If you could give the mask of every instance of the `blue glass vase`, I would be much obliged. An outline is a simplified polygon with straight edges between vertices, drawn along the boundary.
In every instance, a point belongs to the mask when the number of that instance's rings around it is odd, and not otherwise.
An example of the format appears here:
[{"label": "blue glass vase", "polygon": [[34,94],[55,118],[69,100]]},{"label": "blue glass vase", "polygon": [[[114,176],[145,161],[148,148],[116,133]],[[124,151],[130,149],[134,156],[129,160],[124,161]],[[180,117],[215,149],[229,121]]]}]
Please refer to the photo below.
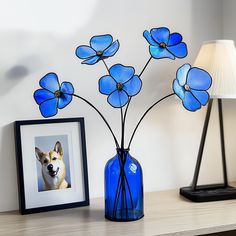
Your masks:
[{"label": "blue glass vase", "polygon": [[129,154],[129,150],[125,149],[117,149],[117,154],[111,159],[107,163],[105,167],[105,217],[110,220],[115,221],[134,221],[139,219],[144,216],[143,209],[143,185],[142,170],[141,166],[138,161]]}]

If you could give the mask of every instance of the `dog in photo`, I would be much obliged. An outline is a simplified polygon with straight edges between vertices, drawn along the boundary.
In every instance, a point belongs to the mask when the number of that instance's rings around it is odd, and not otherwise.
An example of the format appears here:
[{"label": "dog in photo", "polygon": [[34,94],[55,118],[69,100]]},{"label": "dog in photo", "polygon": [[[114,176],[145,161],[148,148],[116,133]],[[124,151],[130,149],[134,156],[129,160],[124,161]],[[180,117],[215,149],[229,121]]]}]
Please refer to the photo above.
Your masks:
[{"label": "dog in photo", "polygon": [[41,164],[42,175],[44,182],[45,186],[44,191],[49,190],[64,189],[69,188],[71,187],[69,183],[65,180],[66,174],[66,168],[65,163],[63,160],[63,149],[61,143],[57,141],[54,147],[54,149],[48,152],[41,151],[38,147],[35,147],[35,153],[36,157]]}]

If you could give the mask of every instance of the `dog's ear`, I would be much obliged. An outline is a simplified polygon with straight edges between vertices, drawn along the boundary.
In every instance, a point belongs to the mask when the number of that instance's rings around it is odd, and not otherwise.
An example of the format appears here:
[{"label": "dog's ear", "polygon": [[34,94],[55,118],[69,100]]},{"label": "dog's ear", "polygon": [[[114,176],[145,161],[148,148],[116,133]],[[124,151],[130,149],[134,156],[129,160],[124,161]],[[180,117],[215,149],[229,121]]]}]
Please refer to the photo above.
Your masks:
[{"label": "dog's ear", "polygon": [[35,151],[36,157],[40,162],[42,157],[43,157],[43,153],[39,148],[35,147]]},{"label": "dog's ear", "polygon": [[54,148],[54,151],[58,153],[62,156],[63,155],[63,151],[61,143],[58,141],[57,141]]}]

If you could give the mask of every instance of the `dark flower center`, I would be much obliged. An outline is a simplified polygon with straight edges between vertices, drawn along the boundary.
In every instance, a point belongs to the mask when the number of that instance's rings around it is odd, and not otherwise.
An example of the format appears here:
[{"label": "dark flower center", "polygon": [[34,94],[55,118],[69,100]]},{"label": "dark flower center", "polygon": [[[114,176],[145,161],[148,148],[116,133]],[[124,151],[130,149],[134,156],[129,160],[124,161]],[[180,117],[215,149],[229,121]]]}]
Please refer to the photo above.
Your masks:
[{"label": "dark flower center", "polygon": [[158,45],[162,48],[166,48],[168,46],[163,42],[162,42]]},{"label": "dark flower center", "polygon": [[117,85],[116,86],[118,91],[121,91],[123,88],[123,84],[121,83],[117,83]]},{"label": "dark flower center", "polygon": [[61,95],[61,91],[59,90],[57,90],[54,94],[56,98],[59,98]]},{"label": "dark flower center", "polygon": [[184,87],[186,91],[189,91],[190,89],[189,85],[185,84]]},{"label": "dark flower center", "polygon": [[97,51],[96,54],[98,56],[102,56],[103,52],[101,51]]}]

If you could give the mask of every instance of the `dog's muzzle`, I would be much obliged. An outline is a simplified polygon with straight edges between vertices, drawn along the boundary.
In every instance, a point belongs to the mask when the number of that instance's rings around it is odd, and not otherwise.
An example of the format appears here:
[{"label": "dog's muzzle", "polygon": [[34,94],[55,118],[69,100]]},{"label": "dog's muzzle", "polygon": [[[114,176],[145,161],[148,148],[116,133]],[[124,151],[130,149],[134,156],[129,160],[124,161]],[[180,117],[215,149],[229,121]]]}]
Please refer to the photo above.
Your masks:
[{"label": "dog's muzzle", "polygon": [[47,166],[48,172],[49,170],[49,174],[51,177],[55,177],[57,174],[59,170],[59,166],[56,171],[53,170],[53,166],[54,165],[50,164]]}]

